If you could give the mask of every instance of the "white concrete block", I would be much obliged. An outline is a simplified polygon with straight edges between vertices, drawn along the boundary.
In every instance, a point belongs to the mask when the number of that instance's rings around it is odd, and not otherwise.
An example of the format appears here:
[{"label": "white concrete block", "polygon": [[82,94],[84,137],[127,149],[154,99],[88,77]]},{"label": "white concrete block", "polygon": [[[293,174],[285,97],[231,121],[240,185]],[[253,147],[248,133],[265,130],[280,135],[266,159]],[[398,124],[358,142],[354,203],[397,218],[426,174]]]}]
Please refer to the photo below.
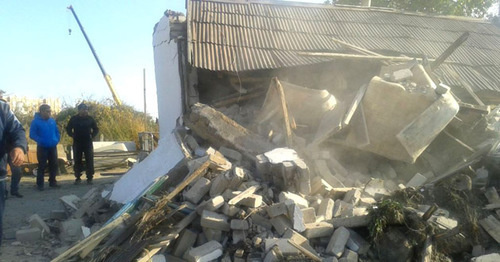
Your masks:
[{"label": "white concrete block", "polygon": [[187,261],[192,262],[208,262],[216,259],[221,256],[222,256],[223,253],[222,246],[219,242],[215,241],[210,241],[198,247],[192,249],[188,251],[184,257]]}]

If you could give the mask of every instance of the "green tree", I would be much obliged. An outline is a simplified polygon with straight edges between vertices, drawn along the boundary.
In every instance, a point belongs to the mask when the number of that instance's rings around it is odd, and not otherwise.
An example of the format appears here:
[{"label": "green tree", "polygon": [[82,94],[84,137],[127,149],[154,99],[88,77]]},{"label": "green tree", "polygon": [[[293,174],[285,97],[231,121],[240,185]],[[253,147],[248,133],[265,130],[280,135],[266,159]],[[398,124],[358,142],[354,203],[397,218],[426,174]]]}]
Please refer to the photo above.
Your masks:
[{"label": "green tree", "polygon": [[[430,14],[445,15],[467,16],[476,17],[485,17],[487,10],[491,5],[495,1],[491,0],[371,0],[371,6],[376,7],[384,7],[413,12],[421,12]],[[332,0],[334,4],[358,5],[362,2],[359,0]]]}]

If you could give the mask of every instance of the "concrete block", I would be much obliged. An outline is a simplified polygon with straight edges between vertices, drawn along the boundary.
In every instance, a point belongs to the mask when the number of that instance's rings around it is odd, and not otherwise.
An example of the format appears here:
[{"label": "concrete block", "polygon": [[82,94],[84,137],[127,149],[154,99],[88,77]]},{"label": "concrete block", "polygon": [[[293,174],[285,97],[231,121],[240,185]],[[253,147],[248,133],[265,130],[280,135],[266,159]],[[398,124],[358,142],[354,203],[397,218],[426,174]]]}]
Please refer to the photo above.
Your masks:
[{"label": "concrete block", "polygon": [[185,142],[192,151],[194,152],[199,148],[199,144],[198,143],[194,137],[190,135],[186,135],[184,139]]},{"label": "concrete block", "polygon": [[311,194],[316,194],[325,195],[329,193],[332,189],[333,187],[329,184],[323,179],[319,176],[316,176],[311,179]]},{"label": "concrete block", "polygon": [[223,154],[228,160],[231,160],[237,163],[241,162],[242,158],[242,154],[235,150],[234,150],[223,146],[219,148],[219,152]]},{"label": "concrete block", "polygon": [[349,238],[350,234],[350,232],[344,227],[338,227],[334,232],[331,238],[325,251],[328,254],[334,255],[338,258],[341,257],[344,252],[345,246]]},{"label": "concrete block", "polygon": [[361,197],[358,203],[358,205],[363,207],[367,207],[371,206],[376,203],[376,200],[374,198],[370,197]]},{"label": "concrete block", "polygon": [[214,211],[218,209],[223,206],[225,202],[224,203],[224,198],[221,196],[217,196],[207,201],[206,205],[204,207],[205,210]]},{"label": "concrete block", "polygon": [[271,230],[273,226],[269,219],[266,218],[259,214],[255,213],[250,216],[251,220],[252,220],[252,224],[260,226],[268,230]]},{"label": "concrete block", "polygon": [[295,166],[295,171],[298,176],[298,180],[296,183],[299,193],[304,194],[302,195],[307,195],[311,194],[311,176],[310,171],[305,162],[301,159],[295,159],[293,162]]},{"label": "concrete block", "polygon": [[333,217],[341,217],[352,216],[353,214],[353,207],[351,204],[347,203],[342,200],[337,199],[335,202],[333,210]]},{"label": "concrete block", "polygon": [[290,220],[285,216],[284,215],[280,215],[271,219],[270,221],[272,225],[275,229],[279,235],[283,235],[283,234],[288,228],[292,228],[292,224]]},{"label": "concrete block", "polygon": [[215,241],[210,241],[202,245],[192,249],[188,251],[184,257],[187,261],[192,262],[206,262],[214,260],[220,257],[223,253],[222,246],[219,242]]},{"label": "concrete block", "polygon": [[280,215],[284,215],[288,214],[288,209],[285,203],[284,202],[280,202],[267,207],[266,210],[268,215],[272,218]]},{"label": "concrete block", "polygon": [[348,240],[346,244],[346,247],[355,252],[356,252],[361,255],[366,255],[370,248],[370,243],[369,243],[361,236],[353,230],[352,229],[348,229],[350,233],[349,239]]},{"label": "concrete block", "polygon": [[236,189],[241,185],[244,180],[250,176],[250,171],[247,170],[243,168],[237,166],[233,168],[231,173],[232,175],[229,182],[228,188],[232,189]]},{"label": "concrete block", "polygon": [[347,249],[345,249],[344,253],[340,259],[339,258],[339,262],[358,262],[358,254],[355,252],[351,250]]},{"label": "concrete block", "polygon": [[423,185],[427,180],[427,178],[421,174],[420,173],[416,173],[413,177],[406,185],[406,187],[412,187],[417,188]]},{"label": "concrete block", "polygon": [[232,171],[227,171],[227,172],[220,174],[213,179],[211,185],[209,192],[209,195],[212,197],[218,196],[223,194],[222,193],[229,187],[230,180],[229,179],[229,173]]},{"label": "concrete block", "polygon": [[248,230],[249,228],[249,226],[248,221],[244,220],[236,219],[232,219],[230,223],[230,228],[234,230]]},{"label": "concrete block", "polygon": [[236,244],[240,242],[245,242],[246,238],[247,238],[247,234],[245,230],[232,230],[232,234],[233,244]]},{"label": "concrete block", "polygon": [[321,203],[318,208],[318,219],[319,221],[328,220],[332,218],[333,214],[333,210],[335,202],[331,199],[330,198],[326,198],[322,200]]},{"label": "concrete block", "polygon": [[[169,254],[163,254],[165,258],[165,261],[172,262],[185,262],[185,260],[181,258],[179,258]],[[153,262],[152,260],[151,262]],[[155,260],[154,262],[156,262]]]},{"label": "concrete block", "polygon": [[347,192],[346,193],[344,197],[343,201],[353,205],[356,205],[359,201],[361,197],[361,190],[357,189],[353,189]]},{"label": "concrete block", "polygon": [[195,204],[198,204],[203,197],[203,196],[209,192],[211,182],[207,178],[201,177],[194,184],[191,188],[184,193],[184,197],[186,200],[191,202]]},{"label": "concrete block", "polygon": [[223,214],[225,214],[227,216],[232,217],[236,215],[241,209],[235,206],[231,205],[230,205],[225,202],[223,205],[221,211],[222,209]]},{"label": "concrete block", "polygon": [[65,210],[51,210],[50,215],[49,214],[50,219],[62,221],[62,220],[66,220],[68,218],[67,214]]},{"label": "concrete block", "polygon": [[[292,224],[292,228],[297,231],[299,232],[303,232],[305,230],[305,226],[303,216],[303,214],[300,208],[297,204],[293,203],[287,205],[289,213],[288,212],[290,219],[291,217]],[[288,202],[289,201],[285,202],[288,203]]]},{"label": "concrete block", "polygon": [[229,231],[230,229],[230,225],[227,220],[228,220],[228,217],[222,214],[219,214],[211,211],[205,210],[202,212],[201,221],[201,226],[213,229],[216,229],[224,231]]},{"label": "concrete block", "polygon": [[24,229],[16,231],[16,240],[22,242],[32,242],[41,239],[41,235],[42,231],[38,228],[37,227],[35,228]]},{"label": "concrete block", "polygon": [[281,192],[279,196],[279,202],[285,202],[288,200],[292,201],[293,202],[301,208],[305,208],[309,207],[308,202],[307,200],[300,196],[296,194],[289,192]]},{"label": "concrete block", "polygon": [[65,241],[72,242],[79,240],[82,238],[82,231],[81,229],[83,225],[84,227],[84,223],[82,219],[70,219],[60,223],[60,239]]},{"label": "concrete block", "polygon": [[261,155],[257,155],[255,161],[256,171],[256,175],[260,177],[266,181],[269,181],[270,177],[269,179],[268,174],[271,168],[271,165],[269,161],[265,155],[263,154],[259,154]]},{"label": "concrete block", "polygon": [[380,179],[371,179],[366,185],[364,189],[364,192],[375,199],[378,200],[384,196],[388,196],[390,195],[389,191],[385,188],[384,184],[384,180]]},{"label": "concrete block", "polygon": [[49,233],[50,233],[50,229],[48,226],[41,217],[37,214],[33,214],[29,219],[30,226],[33,228],[39,228],[42,232]]},{"label": "concrete block", "polygon": [[311,223],[315,223],[317,218],[316,217],[315,210],[313,207],[309,207],[301,210],[303,214],[303,219],[305,224]]},{"label": "concrete block", "polygon": [[221,242],[222,240],[222,230],[203,227],[202,229],[204,234],[205,234],[207,240],[210,241],[215,240],[213,241]]},{"label": "concrete block", "polygon": [[188,229],[184,229],[181,233],[174,246],[172,253],[174,256],[182,258],[186,251],[193,247],[196,241],[197,235],[196,233]]},{"label": "concrete block", "polygon": [[402,70],[393,71],[390,77],[390,81],[393,82],[400,82],[413,77],[413,73],[412,72],[410,69],[400,69]]},{"label": "concrete block", "polygon": [[332,224],[327,222],[319,222],[315,223],[312,223],[304,225],[306,229],[303,234],[306,238],[310,239],[324,237],[331,236],[334,230],[334,228]]}]

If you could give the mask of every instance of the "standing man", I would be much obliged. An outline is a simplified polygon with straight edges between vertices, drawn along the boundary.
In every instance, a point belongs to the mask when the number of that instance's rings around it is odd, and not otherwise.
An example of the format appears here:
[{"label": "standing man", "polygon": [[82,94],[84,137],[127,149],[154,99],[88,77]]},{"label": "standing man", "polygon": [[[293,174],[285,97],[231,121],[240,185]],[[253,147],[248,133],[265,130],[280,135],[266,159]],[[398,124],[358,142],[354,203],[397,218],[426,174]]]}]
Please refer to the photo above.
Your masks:
[{"label": "standing man", "polygon": [[82,158],[82,154],[85,155],[86,171],[87,183],[92,184],[94,172],[93,145],[93,138],[96,137],[99,131],[96,122],[92,117],[88,115],[88,106],[82,102],[78,107],[78,114],[71,117],[66,128],[68,135],[73,138],[74,168],[75,178],[75,184],[81,184],[81,174],[83,170]]},{"label": "standing man", "polygon": [[30,127],[30,138],[37,142],[37,154],[38,166],[36,183],[39,191],[44,191],[44,172],[48,161],[49,171],[49,186],[55,188],[61,187],[57,183],[56,178],[58,167],[57,158],[58,160],[57,151],[57,145],[60,140],[60,134],[55,121],[51,116],[51,110],[50,106],[46,104],[42,104],[39,108],[39,112],[36,113]]},{"label": "standing man", "polygon": [[[11,195],[16,197],[21,198],[24,196],[19,193],[19,184],[21,179],[22,173],[21,167],[19,166],[15,166],[12,162],[12,160],[10,156],[8,156],[8,164],[10,168],[11,172],[11,187],[10,185],[11,191]],[[3,101],[4,103],[8,103],[7,101],[3,99],[3,94],[4,96],[5,92],[6,91],[0,90],[0,101]],[[11,145],[10,145],[8,145],[7,149],[9,152],[12,147]],[[6,190],[5,194],[8,195],[8,191]]]},{"label": "standing man", "polygon": [[[15,166],[20,166],[24,160],[24,153],[26,152],[27,144],[25,131],[21,124],[14,115],[7,103],[0,101],[0,246],[2,239],[2,223],[5,204],[5,191],[6,189],[5,180],[7,172],[6,168],[7,162],[7,153],[11,160],[12,164]],[[10,151],[8,152],[8,145],[10,145]]]}]

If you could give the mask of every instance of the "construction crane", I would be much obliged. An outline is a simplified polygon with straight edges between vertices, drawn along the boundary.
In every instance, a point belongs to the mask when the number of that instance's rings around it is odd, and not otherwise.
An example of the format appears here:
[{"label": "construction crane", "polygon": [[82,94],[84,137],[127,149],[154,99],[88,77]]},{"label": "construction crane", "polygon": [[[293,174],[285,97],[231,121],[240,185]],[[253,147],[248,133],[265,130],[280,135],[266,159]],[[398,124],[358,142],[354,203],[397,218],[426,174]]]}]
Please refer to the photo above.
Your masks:
[{"label": "construction crane", "polygon": [[118,106],[121,106],[121,101],[117,95],[114,89],[113,85],[111,81],[111,77],[107,74],[102,65],[90,41],[86,33],[77,16],[71,4],[68,8],[72,13],[76,20],[91,50],[93,55],[96,60],[104,78],[112,94],[113,98],[115,102]]}]

